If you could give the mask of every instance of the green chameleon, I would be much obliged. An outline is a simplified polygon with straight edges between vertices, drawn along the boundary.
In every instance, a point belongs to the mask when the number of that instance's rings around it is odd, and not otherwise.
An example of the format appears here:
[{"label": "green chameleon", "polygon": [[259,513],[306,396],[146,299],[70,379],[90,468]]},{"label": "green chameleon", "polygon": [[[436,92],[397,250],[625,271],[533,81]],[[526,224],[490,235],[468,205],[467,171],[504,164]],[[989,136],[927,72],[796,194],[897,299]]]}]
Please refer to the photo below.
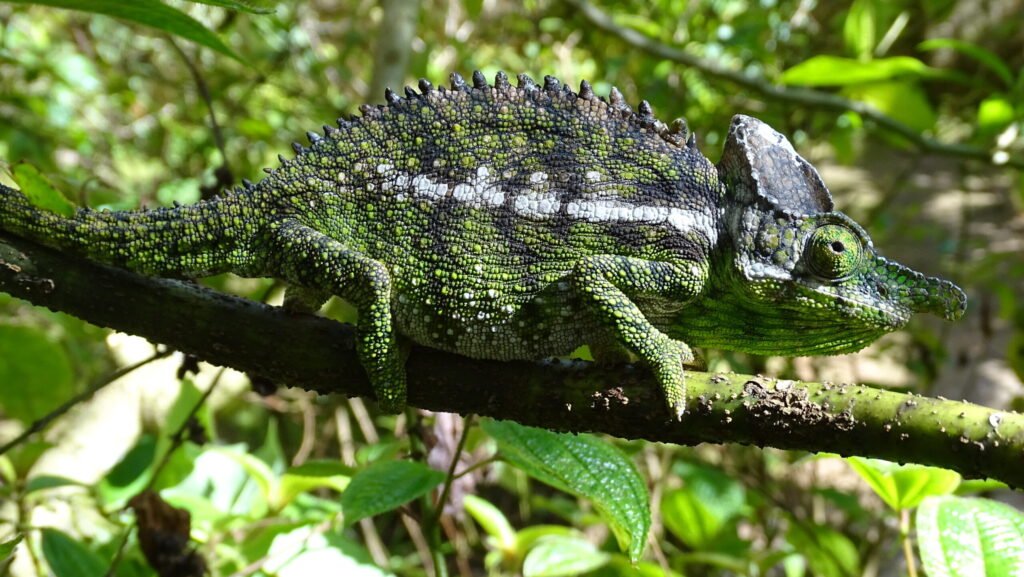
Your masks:
[{"label": "green chameleon", "polygon": [[953,284],[915,272],[878,256],[865,230],[833,207],[831,196],[814,168],[796,153],[786,138],[755,118],[735,116],[717,167],[701,154],[682,119],[668,126],[656,119],[645,101],[634,112],[615,88],[605,100],[584,81],[577,93],[548,76],[541,86],[522,74],[516,87],[500,72],[492,85],[477,71],[470,84],[453,74],[449,90],[424,81],[401,97],[387,90],[385,106],[361,106],[362,115],[326,128],[258,183],[195,205],[126,212],[79,211],[69,219],[37,208],[19,192],[0,185],[0,229],[150,276],[198,277],[227,272],[248,276],[273,276],[290,283],[286,301],[316,308],[334,294],[358,308],[357,351],[384,411],[399,411],[406,403],[406,381],[399,338],[472,357],[503,360],[562,356],[587,343],[598,359],[621,359],[627,350],[652,368],[672,414],[681,418],[686,402],[683,365],[694,363],[693,346],[792,356],[856,352],[883,334],[903,326],[914,312],[933,312],[952,320],[963,315],[967,297]]}]

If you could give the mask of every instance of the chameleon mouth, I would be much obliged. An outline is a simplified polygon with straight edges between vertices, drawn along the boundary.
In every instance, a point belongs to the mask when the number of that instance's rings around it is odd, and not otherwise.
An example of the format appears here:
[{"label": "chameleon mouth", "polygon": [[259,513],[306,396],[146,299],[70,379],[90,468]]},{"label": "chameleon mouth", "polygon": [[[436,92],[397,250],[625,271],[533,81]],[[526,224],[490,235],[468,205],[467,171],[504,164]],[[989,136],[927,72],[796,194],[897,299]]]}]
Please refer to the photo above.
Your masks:
[{"label": "chameleon mouth", "polygon": [[933,313],[949,321],[957,320],[962,317],[966,309],[967,298],[963,290],[951,282],[935,277],[928,277],[918,272],[880,257],[876,257],[875,270],[877,277],[877,287],[880,294],[891,293],[890,299],[903,303],[914,313]]}]

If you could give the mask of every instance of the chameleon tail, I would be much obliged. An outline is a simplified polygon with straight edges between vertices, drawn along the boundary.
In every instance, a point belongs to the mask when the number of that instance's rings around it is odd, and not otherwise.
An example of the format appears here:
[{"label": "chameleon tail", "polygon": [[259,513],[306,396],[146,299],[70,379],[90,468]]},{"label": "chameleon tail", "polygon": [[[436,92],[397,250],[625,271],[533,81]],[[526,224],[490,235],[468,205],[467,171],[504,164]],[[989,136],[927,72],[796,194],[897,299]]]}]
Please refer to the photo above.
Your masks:
[{"label": "chameleon tail", "polygon": [[78,209],[74,215],[66,217],[36,207],[20,191],[0,185],[0,229],[48,246],[77,253],[97,261],[153,276],[200,277],[227,271],[245,271],[252,264],[248,244],[256,234],[251,201],[247,195],[232,196],[180,207],[133,211],[98,212],[88,209]]}]

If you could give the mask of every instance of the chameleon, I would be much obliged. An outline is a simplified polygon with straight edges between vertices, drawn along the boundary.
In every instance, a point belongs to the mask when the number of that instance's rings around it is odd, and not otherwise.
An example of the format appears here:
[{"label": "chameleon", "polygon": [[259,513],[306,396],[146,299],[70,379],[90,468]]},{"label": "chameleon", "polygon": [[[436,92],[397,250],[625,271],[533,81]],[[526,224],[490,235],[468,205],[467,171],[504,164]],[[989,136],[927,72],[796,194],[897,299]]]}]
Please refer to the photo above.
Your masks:
[{"label": "chameleon", "polygon": [[830,355],[855,351],[907,323],[913,313],[930,312],[955,321],[965,312],[966,294],[951,282],[924,275],[879,255],[865,230],[838,209],[816,169],[797,153],[787,138],[757,118],[735,115],[717,165],[702,155],[685,121],[660,122],[645,100],[633,110],[617,88],[600,97],[585,80],[576,91],[549,75],[540,84],[523,74],[514,86],[503,72],[491,82],[477,71],[469,82],[453,73],[449,87],[436,87],[424,79],[401,95],[387,89],[384,104],[360,106],[360,113],[308,134],[309,145],[293,144],[296,153],[256,183],[247,181],[221,196],[194,204],[135,211],[96,211],[80,208],[70,217],[39,209],[19,191],[0,185],[0,229],[107,264],[154,276],[195,278],[227,272],[249,277],[275,277],[287,283],[285,303],[313,310],[335,295],[356,307],[356,351],[383,411],[400,412],[407,401],[402,349],[407,341],[476,358],[510,360],[567,355],[586,343],[598,361],[639,360],[652,371],[672,418],[682,418],[686,405],[684,367],[697,363],[694,346],[770,355]]}]

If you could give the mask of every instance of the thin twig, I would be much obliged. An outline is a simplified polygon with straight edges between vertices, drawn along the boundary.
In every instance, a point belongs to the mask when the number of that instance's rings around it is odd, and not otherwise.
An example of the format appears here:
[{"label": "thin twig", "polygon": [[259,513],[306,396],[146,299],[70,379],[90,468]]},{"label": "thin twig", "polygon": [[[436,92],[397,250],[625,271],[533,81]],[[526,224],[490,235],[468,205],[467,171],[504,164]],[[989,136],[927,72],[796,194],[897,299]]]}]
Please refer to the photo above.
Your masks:
[{"label": "thin twig", "polygon": [[778,86],[763,79],[746,74],[711,61],[702,59],[684,50],[661,43],[635,30],[618,25],[611,16],[584,0],[564,0],[580,11],[582,15],[596,27],[617,37],[627,44],[660,58],[679,63],[713,77],[731,82],[771,99],[802,104],[822,109],[840,111],[853,111],[886,131],[901,136],[920,151],[979,160],[995,165],[1024,168],[1024,158],[1010,157],[1006,162],[999,164],[994,161],[991,151],[975,146],[942,142],[925,136],[910,126],[883,113],[867,103],[848,99],[831,93],[809,89]]},{"label": "thin twig", "polygon": [[100,378],[81,393],[73,397],[54,410],[34,422],[24,431],[12,440],[0,447],[0,455],[4,454],[9,450],[20,444],[36,433],[42,431],[53,421],[66,413],[76,405],[89,399],[106,386],[137,369],[156,360],[169,356],[173,352],[170,348],[156,353],[152,356],[129,366],[123,367]]},{"label": "thin twig", "polygon": [[[185,433],[199,409],[203,406],[217,386],[226,369],[221,367],[209,386],[192,408],[179,427],[171,436],[171,444],[162,456],[160,461],[154,469],[145,487],[136,494],[141,494],[151,490],[159,475],[169,462],[172,456],[184,441]],[[124,551],[133,528],[129,527],[124,532],[104,577],[112,577],[123,558]]]},{"label": "thin twig", "polygon": [[207,84],[201,73],[194,63],[175,40],[171,36],[167,36],[167,40],[179,55],[191,74],[195,83],[200,96],[204,102],[208,110],[208,114],[215,143],[222,156],[221,163],[230,171],[228,156],[226,152],[225,142],[222,131],[217,119],[213,104],[213,100]]},{"label": "thin twig", "polygon": [[473,415],[467,415],[463,421],[463,428],[455,451],[448,469],[444,485],[441,493],[434,506],[434,510],[428,522],[428,526],[434,525],[438,520],[448,499],[453,482],[455,479],[455,470],[458,464],[468,438],[468,433],[472,426]]}]

